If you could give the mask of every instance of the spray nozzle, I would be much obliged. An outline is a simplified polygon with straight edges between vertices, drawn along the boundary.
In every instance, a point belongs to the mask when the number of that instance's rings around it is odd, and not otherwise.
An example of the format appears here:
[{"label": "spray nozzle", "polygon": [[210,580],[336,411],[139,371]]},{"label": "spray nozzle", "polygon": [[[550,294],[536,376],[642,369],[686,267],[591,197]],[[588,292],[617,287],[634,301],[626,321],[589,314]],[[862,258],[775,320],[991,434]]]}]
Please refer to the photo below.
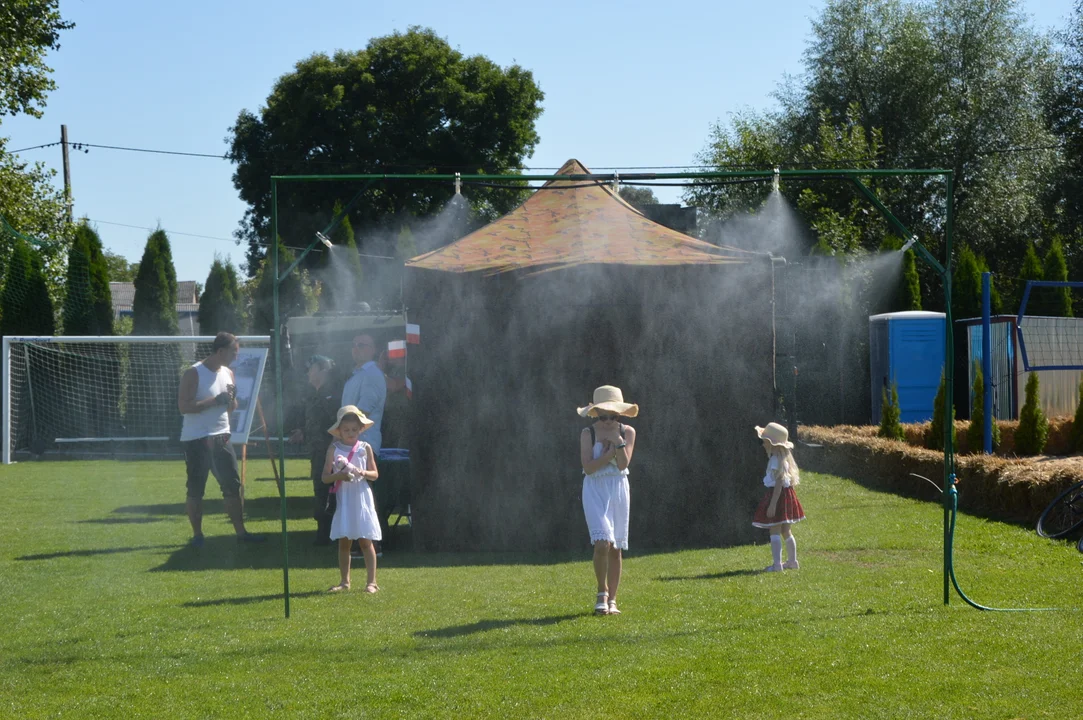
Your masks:
[{"label": "spray nozzle", "polygon": [[316,233],[317,238],[328,248],[332,248],[332,243],[322,232],[318,231]]},{"label": "spray nozzle", "polygon": [[772,181],[772,192],[779,192],[780,175],[780,171],[778,167],[775,167],[773,176]]},{"label": "spray nozzle", "polygon": [[901,252],[904,252],[912,247],[916,242],[918,238],[917,238],[916,234],[909,239],[905,242],[901,249]]}]

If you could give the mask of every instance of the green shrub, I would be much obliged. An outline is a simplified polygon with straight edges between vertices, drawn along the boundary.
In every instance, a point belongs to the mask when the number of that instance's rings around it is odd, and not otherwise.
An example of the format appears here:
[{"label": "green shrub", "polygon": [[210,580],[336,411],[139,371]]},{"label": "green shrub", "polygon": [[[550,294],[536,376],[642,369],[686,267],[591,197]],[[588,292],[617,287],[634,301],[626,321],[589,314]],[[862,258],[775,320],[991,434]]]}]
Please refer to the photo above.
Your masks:
[{"label": "green shrub", "polygon": [[878,434],[879,437],[898,440],[905,440],[904,430],[899,422],[901,413],[896,382],[891,384],[890,394],[886,385],[882,389],[881,419]]},{"label": "green shrub", "polygon": [[1019,426],[1015,434],[1015,450],[1018,455],[1038,455],[1044,451],[1048,437],[1049,423],[1040,405],[1039,398],[1039,383],[1038,374],[1032,372],[1027,381],[1025,393],[1025,402],[1020,414]]},{"label": "green shrub", "polygon": [[[926,437],[926,447],[935,450],[944,450],[944,424],[946,385],[946,375],[942,372],[939,388],[935,397],[932,421]],[[956,445],[957,436],[954,424],[955,418],[955,410],[952,404],[951,411],[951,437],[952,447]]]}]

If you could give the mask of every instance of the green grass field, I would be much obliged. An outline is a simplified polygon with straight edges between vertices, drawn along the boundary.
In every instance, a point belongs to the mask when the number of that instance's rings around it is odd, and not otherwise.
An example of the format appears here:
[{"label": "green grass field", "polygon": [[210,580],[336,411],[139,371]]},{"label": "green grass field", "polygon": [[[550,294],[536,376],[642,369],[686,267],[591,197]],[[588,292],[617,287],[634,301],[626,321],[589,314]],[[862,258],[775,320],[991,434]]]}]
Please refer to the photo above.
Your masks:
[{"label": "green grass field", "polygon": [[[588,547],[573,555],[386,553],[379,570],[380,593],[362,594],[363,567],[355,562],[355,590],[331,596],[323,591],[338,579],[333,552],[313,546],[307,481],[289,481],[291,619],[283,618],[280,535],[263,546],[238,546],[221,511],[220,493],[212,479],[208,488],[205,548],[188,549],[182,463],[22,463],[0,469],[0,716],[14,718],[89,717],[247,718],[478,717],[618,718],[671,717],[808,718],[1073,718],[1081,715],[1083,656],[1083,558],[1071,544],[1042,540],[1026,529],[960,515],[956,539],[958,578],[975,601],[1005,607],[1058,606],[1055,612],[981,613],[953,596],[949,607],[942,604],[940,507],[867,490],[847,480],[807,473],[799,491],[810,519],[796,528],[803,569],[779,574],[755,573],[770,561],[766,535],[757,546],[639,554],[628,552],[618,617],[592,617],[593,583]],[[276,484],[256,478],[247,487],[249,529],[274,534],[280,529]]]}]

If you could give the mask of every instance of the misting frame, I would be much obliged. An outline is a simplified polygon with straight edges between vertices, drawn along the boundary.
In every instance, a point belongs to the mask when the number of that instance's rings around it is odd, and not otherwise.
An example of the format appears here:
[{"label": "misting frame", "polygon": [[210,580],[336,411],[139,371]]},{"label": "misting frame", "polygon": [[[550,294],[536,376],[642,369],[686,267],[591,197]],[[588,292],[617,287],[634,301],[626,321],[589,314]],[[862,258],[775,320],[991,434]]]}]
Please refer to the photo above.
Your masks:
[{"label": "misting frame", "polygon": [[[496,182],[566,181],[612,184],[672,180],[712,181],[770,179],[776,189],[780,178],[835,179],[850,182],[882,215],[897,234],[905,240],[904,249],[912,248],[940,277],[943,284],[945,316],[945,391],[948,398],[954,397],[954,354],[952,324],[951,258],[952,254],[954,176],[952,170],[934,169],[837,169],[775,170],[744,170],[705,172],[541,175],[417,174],[330,174],[271,176],[270,252],[272,257],[274,326],[271,331],[275,365],[276,415],[280,428],[283,424],[279,286],[318,243],[329,244],[327,239],[372,183],[406,181],[453,182],[458,194],[463,184],[488,184]],[[278,231],[278,184],[355,181],[364,183],[361,189],[325,229],[316,233],[312,241],[283,273],[279,274]],[[944,262],[938,261],[890,211],[861,179],[871,177],[897,177],[902,176],[943,177],[945,184]],[[945,403],[943,481],[942,493],[944,542],[943,551],[943,603],[948,605],[952,583],[963,600],[976,609],[991,609],[971,601],[960,588],[954,576],[952,550],[957,499],[952,434],[952,403]],[[280,482],[285,617],[290,617],[286,497],[284,482]],[[285,478],[285,441],[279,432],[279,477]]]}]

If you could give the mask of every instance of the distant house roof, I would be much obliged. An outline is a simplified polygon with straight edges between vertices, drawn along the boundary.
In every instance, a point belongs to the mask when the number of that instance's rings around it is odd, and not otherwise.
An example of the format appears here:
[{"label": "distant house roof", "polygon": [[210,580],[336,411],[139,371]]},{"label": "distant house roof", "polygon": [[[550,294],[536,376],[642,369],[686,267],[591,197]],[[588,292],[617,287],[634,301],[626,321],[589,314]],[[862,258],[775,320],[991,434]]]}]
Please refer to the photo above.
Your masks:
[{"label": "distant house roof", "polygon": [[[110,287],[114,311],[130,310],[134,302],[135,291],[134,282],[110,282]],[[177,281],[177,299],[178,309],[183,305],[195,304],[198,308],[197,281]]]},{"label": "distant house roof", "polygon": [[[135,292],[134,283],[128,282],[111,282],[110,287],[114,314],[115,318],[132,315]],[[176,309],[178,317],[197,314],[199,307],[197,292],[197,283],[193,281],[177,281],[177,300]]]}]

